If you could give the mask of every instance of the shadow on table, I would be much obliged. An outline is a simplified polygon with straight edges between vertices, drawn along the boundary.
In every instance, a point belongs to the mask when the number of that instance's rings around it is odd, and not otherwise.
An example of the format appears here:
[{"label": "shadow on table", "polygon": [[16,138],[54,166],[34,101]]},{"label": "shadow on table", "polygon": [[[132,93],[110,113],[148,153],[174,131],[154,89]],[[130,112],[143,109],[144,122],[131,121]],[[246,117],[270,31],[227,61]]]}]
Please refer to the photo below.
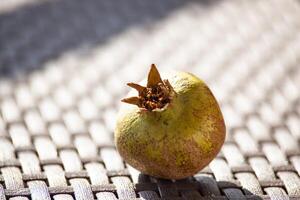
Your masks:
[{"label": "shadow on table", "polygon": [[[180,1],[182,0],[166,0],[162,1],[156,0],[149,1],[145,0],[83,0],[54,0],[52,1],[43,1],[25,6],[11,12],[0,14],[0,76],[8,76],[21,69],[28,71],[38,68],[43,63],[62,54],[64,52],[72,49],[85,48],[89,48],[102,43],[112,36],[121,32],[132,26],[137,26],[146,25],[162,19],[171,12],[179,8],[193,0]],[[219,1],[196,1],[203,6],[209,6]]]},{"label": "shadow on table", "polygon": [[195,200],[202,199],[251,199],[262,200],[262,198],[252,193],[248,190],[234,183],[226,181],[217,181],[211,177],[198,175],[195,177],[191,177],[184,179],[175,181],[163,179],[154,178],[144,174],[140,174],[138,178],[138,182],[139,186],[138,190],[142,190],[138,194],[145,199],[150,200],[159,198],[159,196],[163,198],[170,198],[183,197],[183,199]]}]

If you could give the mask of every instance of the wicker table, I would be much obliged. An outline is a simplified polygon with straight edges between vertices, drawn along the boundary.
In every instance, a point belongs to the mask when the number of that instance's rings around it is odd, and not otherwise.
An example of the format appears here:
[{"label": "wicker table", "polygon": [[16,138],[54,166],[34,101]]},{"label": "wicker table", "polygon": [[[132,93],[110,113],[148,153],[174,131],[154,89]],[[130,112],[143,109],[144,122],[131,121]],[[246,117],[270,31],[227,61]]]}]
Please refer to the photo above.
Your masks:
[{"label": "wicker table", "polygon": [[[119,1],[73,0],[38,1],[33,0],[2,0],[0,8],[0,200],[51,199],[59,200],[82,199],[171,199],[290,199],[300,199],[300,61],[300,1],[287,0],[263,1],[208,1],[204,2],[173,0],[160,1],[132,0]],[[119,101],[128,90],[125,83],[129,81],[137,81],[144,77],[151,63],[156,63],[159,69],[173,69],[190,71],[200,76],[208,83],[221,105],[227,127],[227,139],[219,155],[203,170],[192,177],[180,181],[162,180],[144,175],[124,163],[113,145],[113,132]]]}]

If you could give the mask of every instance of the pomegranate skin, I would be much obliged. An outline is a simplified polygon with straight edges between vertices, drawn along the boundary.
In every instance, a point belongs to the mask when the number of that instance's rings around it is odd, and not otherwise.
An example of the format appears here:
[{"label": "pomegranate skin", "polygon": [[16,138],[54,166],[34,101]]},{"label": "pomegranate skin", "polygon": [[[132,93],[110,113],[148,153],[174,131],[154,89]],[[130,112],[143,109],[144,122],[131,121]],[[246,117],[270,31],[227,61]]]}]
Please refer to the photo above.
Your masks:
[{"label": "pomegranate skin", "polygon": [[134,105],[126,104],[122,105],[118,115],[117,124],[115,130],[115,144],[120,154],[126,162],[143,173],[156,177],[168,179],[181,179],[195,174],[211,162],[220,150],[224,142],[226,133],[224,120],[221,111],[217,102],[211,91],[205,83],[194,75],[186,72],[176,72],[172,73],[168,73],[164,78],[168,79],[176,94],[169,104],[163,108],[150,111],[142,109]]}]

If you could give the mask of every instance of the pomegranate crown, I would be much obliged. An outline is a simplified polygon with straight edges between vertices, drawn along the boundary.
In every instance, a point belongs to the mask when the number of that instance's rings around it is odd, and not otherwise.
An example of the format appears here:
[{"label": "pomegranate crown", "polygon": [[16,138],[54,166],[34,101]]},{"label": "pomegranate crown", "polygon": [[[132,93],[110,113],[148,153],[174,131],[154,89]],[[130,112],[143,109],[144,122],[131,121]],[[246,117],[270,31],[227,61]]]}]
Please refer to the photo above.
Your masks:
[{"label": "pomegranate crown", "polygon": [[171,101],[172,97],[174,96],[175,92],[173,88],[167,79],[163,80],[161,78],[160,74],[155,65],[156,64],[152,64],[149,73],[148,72],[147,86],[142,86],[136,83],[127,83],[127,85],[133,88],[138,91],[138,96],[130,97],[122,99],[121,101],[127,103],[131,104],[136,105],[140,108],[145,109],[149,111],[152,111],[156,109],[161,109],[168,105]]}]

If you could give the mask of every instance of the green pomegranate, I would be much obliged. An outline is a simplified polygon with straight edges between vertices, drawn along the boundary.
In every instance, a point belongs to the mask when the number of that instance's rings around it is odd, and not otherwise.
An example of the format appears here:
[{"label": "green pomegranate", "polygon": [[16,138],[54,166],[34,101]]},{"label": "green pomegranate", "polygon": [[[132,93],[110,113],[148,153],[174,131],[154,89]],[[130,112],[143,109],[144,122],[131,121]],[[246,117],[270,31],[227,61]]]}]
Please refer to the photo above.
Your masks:
[{"label": "green pomegranate", "polygon": [[204,82],[192,74],[184,72],[176,72],[167,74],[164,81],[162,80],[158,71],[154,64],[153,64],[148,75],[148,81],[146,87],[133,83],[128,83],[128,85],[138,91],[138,96],[123,99],[122,101],[129,104],[123,104],[119,113],[115,130],[115,141],[117,149],[126,162],[135,168],[146,174],[161,178],[172,179],[181,179],[192,175],[196,173],[206,166],[217,154],[220,150],[225,138],[225,126],[221,111],[217,102],[210,90]]}]

